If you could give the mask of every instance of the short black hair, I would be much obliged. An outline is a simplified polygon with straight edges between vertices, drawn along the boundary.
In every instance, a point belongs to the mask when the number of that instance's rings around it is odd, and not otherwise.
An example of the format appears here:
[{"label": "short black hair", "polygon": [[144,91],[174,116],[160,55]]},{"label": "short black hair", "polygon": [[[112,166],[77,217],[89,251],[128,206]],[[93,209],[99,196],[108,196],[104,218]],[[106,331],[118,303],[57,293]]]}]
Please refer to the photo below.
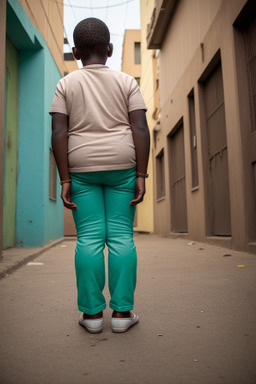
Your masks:
[{"label": "short black hair", "polygon": [[96,18],[87,18],[78,23],[74,29],[73,36],[75,47],[82,51],[86,51],[89,47],[91,49],[97,46],[107,46],[110,42],[110,35],[109,30],[106,24],[102,21]]}]

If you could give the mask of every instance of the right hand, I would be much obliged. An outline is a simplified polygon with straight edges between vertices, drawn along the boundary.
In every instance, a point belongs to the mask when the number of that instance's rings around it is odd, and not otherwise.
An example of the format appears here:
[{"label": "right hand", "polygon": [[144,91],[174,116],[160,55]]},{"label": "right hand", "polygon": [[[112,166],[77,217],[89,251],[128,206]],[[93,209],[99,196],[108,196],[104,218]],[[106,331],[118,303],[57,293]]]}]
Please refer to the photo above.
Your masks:
[{"label": "right hand", "polygon": [[61,198],[62,198],[64,206],[69,209],[73,210],[74,208],[76,211],[77,207],[72,201],[71,203],[70,193],[71,195],[71,183],[66,183],[62,184]]},{"label": "right hand", "polygon": [[136,205],[142,202],[146,191],[145,188],[145,178],[141,177],[136,177],[135,187],[136,191],[136,195],[134,200],[130,201],[130,205]]}]

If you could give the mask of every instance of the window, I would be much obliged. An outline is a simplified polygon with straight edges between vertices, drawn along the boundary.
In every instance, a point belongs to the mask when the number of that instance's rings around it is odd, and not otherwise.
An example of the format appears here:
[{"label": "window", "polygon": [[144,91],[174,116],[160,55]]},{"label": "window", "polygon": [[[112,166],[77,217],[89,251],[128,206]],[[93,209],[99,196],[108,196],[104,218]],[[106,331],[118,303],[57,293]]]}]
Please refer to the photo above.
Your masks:
[{"label": "window", "polygon": [[197,149],[197,137],[196,133],[195,116],[195,105],[194,94],[194,90],[192,90],[189,95],[188,97],[189,109],[189,113],[190,133],[190,138],[191,158],[192,182],[192,188],[194,188],[199,185],[198,184],[198,170]]},{"label": "window", "polygon": [[65,52],[64,55],[64,60],[67,61],[74,61],[75,60],[72,52]]},{"label": "window", "polygon": [[165,176],[164,157],[164,149],[162,149],[156,158],[156,173],[157,191],[157,199],[159,199],[165,196]]},{"label": "window", "polygon": [[140,87],[140,77],[135,77],[135,79],[137,82]]},{"label": "window", "polygon": [[135,42],[134,45],[134,52],[135,60],[135,64],[141,64],[141,54],[140,49],[141,45],[140,42]]},{"label": "window", "polygon": [[49,199],[56,201],[56,188],[57,172],[56,165],[53,153],[54,152],[50,149],[49,168]]}]

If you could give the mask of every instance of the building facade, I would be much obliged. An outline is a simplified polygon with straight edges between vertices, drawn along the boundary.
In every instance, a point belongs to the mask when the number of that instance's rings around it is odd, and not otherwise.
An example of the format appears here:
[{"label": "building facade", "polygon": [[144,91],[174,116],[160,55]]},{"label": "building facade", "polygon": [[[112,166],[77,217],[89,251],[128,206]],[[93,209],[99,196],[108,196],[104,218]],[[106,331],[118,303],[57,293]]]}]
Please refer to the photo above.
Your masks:
[{"label": "building facade", "polygon": [[123,43],[121,71],[122,71],[134,77],[140,86],[141,70],[141,30],[137,29],[127,29],[125,31]]},{"label": "building facade", "polygon": [[2,81],[0,87],[1,107],[5,113],[1,115],[0,130],[1,140],[1,168],[0,172],[2,189],[0,194],[3,201],[0,212],[1,234],[1,249],[16,246],[42,246],[50,241],[63,236],[63,206],[60,197],[60,189],[56,167],[51,147],[51,118],[48,113],[57,83],[66,70],[63,54],[63,4],[58,1],[52,1],[46,0],[38,2],[30,0],[1,0],[0,32],[1,46],[0,60]]},{"label": "building facade", "polygon": [[[142,46],[142,41],[141,37],[144,30],[126,30],[124,37],[122,57],[122,65],[121,70],[126,73],[134,77],[137,81],[141,89],[142,88],[144,79],[142,77],[143,53],[146,46]],[[153,211],[153,194],[152,171],[152,167],[151,154],[150,156],[148,168],[149,177],[146,181],[146,193],[143,202],[139,204],[136,208],[136,213],[134,223],[134,230],[141,232],[153,232],[154,228]],[[147,104],[148,99],[144,99],[148,108],[147,115],[147,119],[149,123],[150,118],[149,117],[151,113],[151,106]]]},{"label": "building facade", "polygon": [[164,235],[186,236],[194,240],[211,242],[236,249],[256,252],[256,108],[255,99],[256,88],[255,73],[256,35],[255,2],[251,0],[156,0],[152,7],[152,2],[142,0],[141,13],[148,13],[147,46],[149,50],[159,50],[160,117],[154,129],[153,163],[154,173],[154,218],[155,232]]}]

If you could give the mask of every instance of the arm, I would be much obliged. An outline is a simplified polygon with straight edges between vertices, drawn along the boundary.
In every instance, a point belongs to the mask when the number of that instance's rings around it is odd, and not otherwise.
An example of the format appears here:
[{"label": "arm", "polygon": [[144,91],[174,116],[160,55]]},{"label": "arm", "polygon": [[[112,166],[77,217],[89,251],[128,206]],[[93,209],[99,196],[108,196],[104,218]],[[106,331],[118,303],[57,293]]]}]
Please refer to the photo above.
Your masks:
[{"label": "arm", "polygon": [[[136,154],[137,168],[137,172],[144,174],[148,173],[147,172],[150,144],[150,137],[146,118],[145,111],[141,109],[142,110],[136,110],[129,113],[129,117],[132,131],[135,148]],[[145,178],[141,177],[136,177],[136,185],[135,183],[136,190],[136,194],[135,198],[130,203],[130,205],[135,205],[143,201],[143,199],[145,192]]]},{"label": "arm", "polygon": [[[52,146],[55,159],[61,180],[66,180],[70,178],[69,174],[67,153],[68,147],[68,140],[67,136],[68,126],[68,116],[64,114],[58,113],[53,113],[52,116]],[[71,202],[70,198],[71,184],[69,183],[63,183],[62,188],[61,197],[63,201],[65,207],[69,209],[77,209],[77,206]]]}]

